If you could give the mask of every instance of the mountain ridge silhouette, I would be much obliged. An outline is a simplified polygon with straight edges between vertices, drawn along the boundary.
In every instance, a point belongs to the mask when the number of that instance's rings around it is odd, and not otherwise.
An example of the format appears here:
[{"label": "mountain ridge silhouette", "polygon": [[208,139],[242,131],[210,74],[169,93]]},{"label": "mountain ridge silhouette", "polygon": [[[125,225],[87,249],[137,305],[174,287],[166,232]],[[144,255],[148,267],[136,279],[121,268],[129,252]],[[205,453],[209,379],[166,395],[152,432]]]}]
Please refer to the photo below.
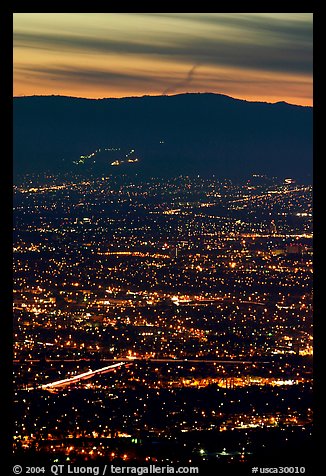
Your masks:
[{"label": "mountain ridge silhouette", "polygon": [[[93,99],[54,95],[50,96],[31,96],[15,97],[13,101],[14,121],[14,174],[29,172],[83,172],[87,170],[102,173],[138,173],[147,176],[167,176],[179,174],[198,174],[240,178],[256,173],[278,176],[289,176],[310,182],[312,175],[312,141],[313,108],[306,106],[292,105],[282,101],[276,103],[252,102],[214,93],[185,93],[172,95]],[[111,167],[110,154],[79,163],[80,156],[89,155],[100,148],[119,148],[123,151],[134,150],[139,161],[130,165],[123,163],[121,167]]]}]

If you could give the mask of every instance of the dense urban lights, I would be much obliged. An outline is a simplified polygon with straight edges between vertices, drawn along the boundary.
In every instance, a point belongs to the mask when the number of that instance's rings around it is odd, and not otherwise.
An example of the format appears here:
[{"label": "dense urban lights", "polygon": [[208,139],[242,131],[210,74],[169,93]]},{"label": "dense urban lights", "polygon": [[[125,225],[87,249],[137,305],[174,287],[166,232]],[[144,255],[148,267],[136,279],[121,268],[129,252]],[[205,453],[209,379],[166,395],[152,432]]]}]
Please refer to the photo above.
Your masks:
[{"label": "dense urban lights", "polygon": [[105,458],[109,460],[172,463],[216,459],[223,461],[248,461],[266,445],[277,448],[310,445],[312,414],[312,212],[311,187],[288,180],[256,176],[242,184],[214,178],[182,176],[169,179],[130,177],[125,175],[98,177],[25,175],[14,189],[14,350],[15,418],[14,449],[16,454],[50,455],[52,461]]}]

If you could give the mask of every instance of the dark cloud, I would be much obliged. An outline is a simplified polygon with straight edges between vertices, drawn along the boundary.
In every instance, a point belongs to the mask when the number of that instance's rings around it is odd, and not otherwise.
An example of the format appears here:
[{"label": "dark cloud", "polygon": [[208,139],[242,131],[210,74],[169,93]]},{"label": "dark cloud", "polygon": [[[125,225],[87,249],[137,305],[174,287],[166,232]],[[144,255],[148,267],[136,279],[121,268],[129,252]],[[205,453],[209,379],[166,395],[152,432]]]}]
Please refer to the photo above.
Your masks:
[{"label": "dark cloud", "polygon": [[111,86],[143,87],[146,84],[158,83],[158,87],[162,87],[164,83],[164,79],[159,77],[151,76],[147,74],[142,74],[132,75],[120,73],[113,71],[97,69],[89,69],[81,67],[53,66],[45,67],[31,66],[20,66],[18,65],[16,69],[17,73],[26,77],[27,75],[36,76],[42,75],[46,79],[52,81],[57,81],[66,83],[71,82],[74,84],[83,84],[87,83],[92,84]]},{"label": "dark cloud", "polygon": [[192,21],[198,24],[232,28],[245,35],[258,36],[262,39],[265,34],[269,41],[287,42],[292,41],[297,44],[306,43],[311,46],[313,41],[313,33],[312,14],[299,14],[294,17],[287,14],[279,14],[273,17],[269,15],[259,15],[247,13],[234,14],[226,13],[213,14],[211,13],[207,14],[203,13],[199,14],[188,13],[182,14],[169,14],[155,13],[144,15],[159,19],[163,19],[176,20],[186,22]]}]

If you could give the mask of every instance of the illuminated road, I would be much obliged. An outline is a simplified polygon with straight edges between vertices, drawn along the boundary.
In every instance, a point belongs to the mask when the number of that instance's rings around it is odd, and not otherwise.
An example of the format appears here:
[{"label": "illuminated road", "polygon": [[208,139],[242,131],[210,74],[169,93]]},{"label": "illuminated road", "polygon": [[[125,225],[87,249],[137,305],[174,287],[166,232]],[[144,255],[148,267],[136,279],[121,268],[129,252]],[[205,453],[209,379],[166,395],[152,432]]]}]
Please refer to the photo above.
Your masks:
[{"label": "illuminated road", "polygon": [[[123,358],[101,359],[100,362],[119,362],[127,364],[131,362],[140,363],[148,362],[159,363],[200,363],[206,363],[229,364],[233,365],[236,364],[266,364],[271,362],[265,361],[241,360],[236,360],[232,359],[228,360],[204,359],[192,359],[156,358],[135,358],[125,357]],[[83,359],[49,359],[44,361],[45,364],[50,363],[73,363],[94,362],[94,359],[87,358]],[[24,363],[38,363],[42,361],[39,359],[24,359]],[[16,364],[20,364],[23,363],[19,360],[14,360],[13,363]]]},{"label": "illuminated road", "polygon": [[[116,363],[94,370],[90,370],[65,379],[58,380],[50,383],[25,388],[26,391],[38,389],[47,390],[53,390],[73,384],[83,380],[89,379],[96,375],[104,374],[111,371],[116,368],[133,363],[142,363],[146,362],[161,363],[189,363],[193,364],[198,363],[222,364],[237,365],[241,364],[245,365],[259,363],[266,364],[270,362],[257,362],[245,360],[219,360],[197,359],[179,359],[163,358],[141,359],[127,357],[129,358],[113,359],[103,359],[102,362],[116,362]],[[61,360],[48,360],[47,363],[54,362],[80,363],[87,361],[91,361],[91,359],[74,360],[72,359],[65,359]],[[40,362],[40,360],[28,360],[27,362],[33,363]],[[20,363],[17,359],[14,363]]]},{"label": "illuminated road", "polygon": [[[129,362],[123,361],[125,362],[121,362],[95,370],[90,370],[72,377],[60,380],[46,384],[40,385],[35,388],[44,390],[49,389],[53,389],[63,387],[79,381],[91,378],[95,375],[107,373],[117,367],[121,367]],[[30,387],[26,390],[33,390],[35,387]]]},{"label": "illuminated road", "polygon": [[55,346],[55,344],[47,342],[43,342],[30,340],[25,339],[24,341],[17,341],[18,343],[22,342],[25,343],[29,343],[41,345],[48,346]]},{"label": "illuminated road", "polygon": [[198,359],[179,359],[160,358],[156,359],[143,359],[147,362],[152,362],[161,363],[159,362],[168,363],[174,363],[172,362],[181,363],[188,363],[186,362],[193,363],[210,363],[231,364],[250,364],[254,363],[252,361],[234,360],[220,360]]}]

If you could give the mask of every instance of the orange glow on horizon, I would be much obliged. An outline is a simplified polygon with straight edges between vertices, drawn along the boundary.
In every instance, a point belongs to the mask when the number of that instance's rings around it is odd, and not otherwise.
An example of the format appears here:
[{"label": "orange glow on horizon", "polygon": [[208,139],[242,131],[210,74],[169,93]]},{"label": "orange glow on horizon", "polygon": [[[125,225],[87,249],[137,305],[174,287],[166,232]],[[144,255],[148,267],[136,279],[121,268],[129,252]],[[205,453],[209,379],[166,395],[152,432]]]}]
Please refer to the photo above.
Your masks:
[{"label": "orange glow on horizon", "polygon": [[42,14],[16,13],[14,17],[14,96],[49,95],[60,95],[98,99],[103,98],[205,92],[218,93],[245,100],[274,103],[280,101],[312,107],[312,14],[165,14]]}]

